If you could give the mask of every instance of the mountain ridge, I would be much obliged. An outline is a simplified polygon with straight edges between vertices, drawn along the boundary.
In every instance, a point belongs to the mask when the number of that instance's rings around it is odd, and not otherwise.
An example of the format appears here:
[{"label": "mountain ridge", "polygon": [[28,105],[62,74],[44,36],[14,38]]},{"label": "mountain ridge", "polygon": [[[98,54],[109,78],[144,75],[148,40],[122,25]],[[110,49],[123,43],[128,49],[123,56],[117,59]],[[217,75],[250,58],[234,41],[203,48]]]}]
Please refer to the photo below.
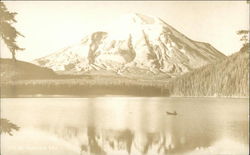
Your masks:
[{"label": "mountain ridge", "polygon": [[68,71],[73,73],[86,72],[97,70],[113,71],[119,74],[128,73],[131,68],[133,69],[144,70],[147,72],[168,74],[172,76],[176,76],[208,64],[225,58],[226,56],[210,45],[211,44],[194,41],[190,39],[176,30],[161,19],[157,17],[148,16],[136,13],[132,14],[126,15],[113,23],[104,31],[98,31],[91,33],[83,38],[80,42],[72,46],[66,47],[56,52],[49,55],[33,61],[35,64],[53,69],[55,71]]}]

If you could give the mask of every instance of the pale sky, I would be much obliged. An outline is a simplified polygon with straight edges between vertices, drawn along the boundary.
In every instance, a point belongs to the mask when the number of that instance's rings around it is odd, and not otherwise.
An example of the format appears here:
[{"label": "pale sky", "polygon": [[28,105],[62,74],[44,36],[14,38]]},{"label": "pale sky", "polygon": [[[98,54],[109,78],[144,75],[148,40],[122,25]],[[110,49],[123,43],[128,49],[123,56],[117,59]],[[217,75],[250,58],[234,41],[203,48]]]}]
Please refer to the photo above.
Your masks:
[{"label": "pale sky", "polygon": [[[146,15],[155,16],[160,18],[191,39],[209,43],[223,53],[229,55],[239,50],[241,46],[239,39],[240,37],[236,35],[236,31],[242,29],[249,29],[249,5],[244,1],[42,1],[8,1],[4,2],[9,10],[18,13],[16,17],[17,21],[15,28],[23,34],[26,38],[18,37],[18,44],[27,49],[18,53],[16,58],[20,60],[29,61],[47,55],[67,46],[79,42],[88,32],[101,30],[101,28],[116,20],[121,16],[128,13],[140,13]],[[2,41],[1,44],[1,57],[8,57],[11,55]]]}]

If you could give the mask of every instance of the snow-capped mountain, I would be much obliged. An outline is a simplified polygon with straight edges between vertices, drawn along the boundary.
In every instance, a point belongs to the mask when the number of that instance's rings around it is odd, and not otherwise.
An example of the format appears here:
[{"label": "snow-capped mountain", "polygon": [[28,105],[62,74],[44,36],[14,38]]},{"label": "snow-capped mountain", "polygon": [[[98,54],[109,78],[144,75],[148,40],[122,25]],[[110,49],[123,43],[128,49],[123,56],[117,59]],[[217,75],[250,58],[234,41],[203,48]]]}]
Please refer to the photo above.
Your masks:
[{"label": "snow-capped mountain", "polygon": [[113,71],[119,74],[121,74],[136,70],[142,70],[146,72],[159,73],[166,73],[170,75],[182,74],[191,70],[221,59],[225,57],[225,56],[209,44],[191,40],[157,17],[147,16],[136,13],[134,14],[129,14],[122,17],[118,20],[106,27],[104,31],[98,31],[91,33],[85,37],[78,43],[60,50],[48,56],[36,60],[33,62],[43,67],[47,67],[57,71],[83,72],[95,70],[102,70]]}]

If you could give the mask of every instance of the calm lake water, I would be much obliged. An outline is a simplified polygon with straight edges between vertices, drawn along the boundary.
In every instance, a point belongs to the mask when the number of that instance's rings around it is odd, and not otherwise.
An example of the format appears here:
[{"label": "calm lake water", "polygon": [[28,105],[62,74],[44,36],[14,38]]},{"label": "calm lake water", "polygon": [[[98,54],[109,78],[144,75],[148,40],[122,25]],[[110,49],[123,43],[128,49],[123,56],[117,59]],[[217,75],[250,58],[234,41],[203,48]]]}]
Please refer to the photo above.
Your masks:
[{"label": "calm lake water", "polygon": [[[201,155],[214,154],[235,154],[239,155],[248,154],[249,146],[248,124],[249,112],[249,99],[207,98],[163,98],[157,97],[153,98],[141,97],[108,97],[89,98],[23,98],[1,99],[1,117],[6,118],[21,127],[19,131],[14,131],[12,136],[5,134],[1,135],[1,155],[63,155],[104,154],[122,155],[129,154],[133,155],[146,154],[150,155],[167,154],[197,154]],[[176,111],[178,115],[169,115],[165,112],[173,112]]]}]

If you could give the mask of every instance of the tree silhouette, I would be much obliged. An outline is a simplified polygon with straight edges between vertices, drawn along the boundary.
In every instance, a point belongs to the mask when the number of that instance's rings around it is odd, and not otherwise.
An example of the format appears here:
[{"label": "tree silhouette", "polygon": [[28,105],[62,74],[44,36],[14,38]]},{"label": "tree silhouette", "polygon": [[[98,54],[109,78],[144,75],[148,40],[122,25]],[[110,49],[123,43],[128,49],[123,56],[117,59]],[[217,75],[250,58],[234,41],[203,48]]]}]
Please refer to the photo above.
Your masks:
[{"label": "tree silhouette", "polygon": [[4,3],[2,2],[0,2],[0,30],[1,38],[2,38],[9,49],[12,55],[12,59],[15,60],[16,60],[16,51],[20,50],[24,50],[24,48],[20,48],[17,44],[16,42],[16,38],[19,36],[24,36],[15,29],[16,28],[12,26],[12,24],[17,22],[15,19],[16,12],[9,12],[6,7]]},{"label": "tree silhouette", "polygon": [[10,133],[14,130],[18,131],[20,127],[19,127],[15,124],[11,123],[9,120],[2,118],[0,120],[0,134],[5,133],[7,133],[12,136],[12,133]]},{"label": "tree silhouette", "polygon": [[247,45],[249,42],[249,30],[241,30],[237,31],[237,34],[240,36],[242,36],[240,40],[241,41],[243,42],[243,47]]}]

